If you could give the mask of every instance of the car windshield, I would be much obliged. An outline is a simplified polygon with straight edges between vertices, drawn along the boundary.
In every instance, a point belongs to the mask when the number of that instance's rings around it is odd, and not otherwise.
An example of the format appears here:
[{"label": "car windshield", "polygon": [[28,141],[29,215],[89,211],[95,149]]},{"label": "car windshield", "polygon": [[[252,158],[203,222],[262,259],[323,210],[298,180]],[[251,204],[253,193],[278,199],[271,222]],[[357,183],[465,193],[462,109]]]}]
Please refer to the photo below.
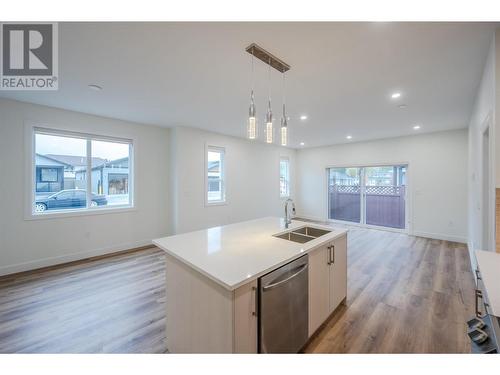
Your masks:
[{"label": "car windshield", "polygon": [[48,196],[47,199],[51,199],[57,196],[63,192],[61,191],[56,193],[55,193]]},{"label": "car windshield", "polygon": [[[48,196],[48,197],[46,198],[51,199],[57,196],[64,195],[65,195],[65,193],[71,192],[72,190],[63,190]],[[85,190],[77,189],[73,190],[73,191],[83,193],[87,192]]]}]

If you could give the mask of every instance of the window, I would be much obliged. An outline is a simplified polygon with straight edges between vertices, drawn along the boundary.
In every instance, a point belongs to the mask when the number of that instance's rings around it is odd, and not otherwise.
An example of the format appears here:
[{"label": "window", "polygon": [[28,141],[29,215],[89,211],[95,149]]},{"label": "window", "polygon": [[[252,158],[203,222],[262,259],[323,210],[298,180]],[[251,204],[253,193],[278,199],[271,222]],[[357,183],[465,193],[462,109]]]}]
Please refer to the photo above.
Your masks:
[{"label": "window", "polygon": [[131,185],[132,177],[132,154],[133,146],[131,140],[111,139],[90,135],[34,128],[33,179],[34,177],[33,190],[32,213],[39,215],[54,212],[96,210],[113,207],[129,207],[133,205],[133,201]]},{"label": "window", "polygon": [[225,203],[225,183],[224,179],[225,175],[224,156],[225,150],[222,148],[210,146],[207,148],[206,179],[206,192],[207,204]]},{"label": "window", "polygon": [[57,182],[58,180],[58,170],[55,168],[41,168],[41,182]]},{"label": "window", "polygon": [[280,158],[280,196],[283,197],[289,197],[290,195],[290,178],[289,163],[289,159],[287,158]]},{"label": "window", "polygon": [[110,195],[113,195],[128,194],[128,174],[109,174],[108,185],[108,190]]}]

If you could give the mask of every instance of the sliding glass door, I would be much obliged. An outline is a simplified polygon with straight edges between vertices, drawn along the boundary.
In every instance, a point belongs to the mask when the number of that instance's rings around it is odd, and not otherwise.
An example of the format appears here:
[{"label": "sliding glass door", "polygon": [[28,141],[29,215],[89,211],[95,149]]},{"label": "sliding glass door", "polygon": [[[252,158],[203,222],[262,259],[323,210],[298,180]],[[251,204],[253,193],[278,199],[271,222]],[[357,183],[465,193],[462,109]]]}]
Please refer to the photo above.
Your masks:
[{"label": "sliding glass door", "polygon": [[329,215],[330,219],[354,222],[359,223],[361,222],[361,183],[361,168],[331,168],[329,171]]},{"label": "sliding glass door", "polygon": [[382,166],[380,167],[370,167],[364,168],[364,178],[365,186],[364,190],[365,210],[365,224],[403,229],[405,228],[405,208],[406,166]]},{"label": "sliding glass door", "polygon": [[345,221],[376,226],[404,229],[406,222],[405,218],[406,200],[406,179],[407,165],[393,165],[391,166],[328,168],[328,209],[329,219]]}]

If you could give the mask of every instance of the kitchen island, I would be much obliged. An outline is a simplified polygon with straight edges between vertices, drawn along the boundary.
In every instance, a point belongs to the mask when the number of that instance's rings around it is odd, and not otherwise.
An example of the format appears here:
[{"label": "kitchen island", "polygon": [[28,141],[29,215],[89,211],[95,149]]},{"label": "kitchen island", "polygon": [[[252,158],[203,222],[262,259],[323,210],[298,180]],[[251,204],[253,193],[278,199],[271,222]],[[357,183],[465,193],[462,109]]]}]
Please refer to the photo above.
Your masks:
[{"label": "kitchen island", "polygon": [[166,252],[166,295],[167,349],[173,353],[257,353],[259,349],[258,337],[259,323],[259,300],[258,296],[259,278],[303,256],[308,256],[308,338],[312,335],[346,297],[347,276],[346,265],[347,230],[293,220],[287,229],[283,218],[269,217],[157,239],[152,242]]}]

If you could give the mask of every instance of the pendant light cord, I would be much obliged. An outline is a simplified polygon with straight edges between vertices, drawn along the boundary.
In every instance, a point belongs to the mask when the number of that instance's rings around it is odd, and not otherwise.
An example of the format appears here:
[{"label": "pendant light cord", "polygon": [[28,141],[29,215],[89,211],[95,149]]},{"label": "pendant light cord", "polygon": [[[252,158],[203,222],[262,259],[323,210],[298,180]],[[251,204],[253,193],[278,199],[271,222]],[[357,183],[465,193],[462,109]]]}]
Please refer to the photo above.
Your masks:
[{"label": "pendant light cord", "polygon": [[252,92],[253,94],[254,86],[254,50],[252,49],[251,67],[251,82]]},{"label": "pendant light cord", "polygon": [[269,86],[268,90],[269,90],[268,94],[269,106],[270,108],[271,96],[271,59],[269,59],[268,76]]},{"label": "pendant light cord", "polygon": [[285,114],[285,99],[286,101],[285,92],[285,73],[283,70],[282,77],[283,93],[282,101],[283,107],[283,117]]}]

